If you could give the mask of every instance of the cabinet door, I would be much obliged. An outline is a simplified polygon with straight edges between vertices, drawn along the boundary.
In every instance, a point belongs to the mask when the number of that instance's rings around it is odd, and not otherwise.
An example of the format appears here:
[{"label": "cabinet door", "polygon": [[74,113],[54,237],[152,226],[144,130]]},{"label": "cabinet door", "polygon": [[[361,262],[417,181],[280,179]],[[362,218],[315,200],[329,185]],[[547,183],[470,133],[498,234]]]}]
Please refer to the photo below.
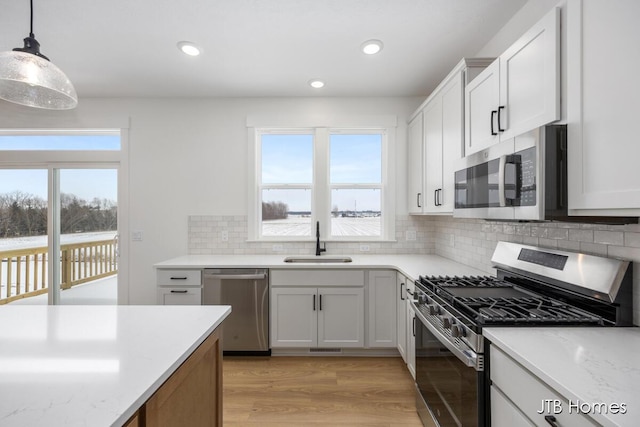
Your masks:
[{"label": "cabinet door", "polygon": [[402,274],[397,274],[396,299],[396,305],[397,347],[398,350],[405,363],[407,362],[407,308],[406,304],[407,292],[407,279]]},{"label": "cabinet door", "polygon": [[465,156],[482,150],[498,142],[497,116],[499,103],[500,77],[500,65],[498,58],[465,87]]},{"label": "cabinet door", "polygon": [[437,96],[424,108],[424,132],[425,154],[424,167],[425,185],[424,189],[425,193],[425,201],[424,199],[425,212],[432,213],[439,211],[439,205],[438,196],[442,189],[442,100],[441,96]]},{"label": "cabinet door", "polygon": [[416,378],[416,370],[415,365],[416,361],[415,352],[415,326],[416,319],[415,314],[413,308],[407,299],[407,337],[408,335],[407,344],[407,365],[409,370],[411,374],[414,379]]},{"label": "cabinet door", "polygon": [[506,398],[497,388],[492,386],[490,394],[491,408],[491,425],[494,427],[510,427],[515,426],[530,427],[534,427],[534,424],[525,416],[510,402]]},{"label": "cabinet door", "polygon": [[318,288],[318,331],[317,347],[364,347],[364,288],[326,288]]},{"label": "cabinet door", "polygon": [[272,348],[281,347],[317,347],[317,313],[318,305],[316,288],[310,287],[284,287],[271,289],[271,323],[270,327]]},{"label": "cabinet door", "polygon": [[201,305],[201,299],[202,289],[198,287],[196,288],[158,288],[158,303],[162,305]]},{"label": "cabinet door", "polygon": [[408,125],[408,156],[407,163],[408,167],[407,186],[408,191],[407,196],[408,208],[408,212],[414,214],[423,212],[424,203],[423,182],[424,184],[423,171],[424,164],[423,157],[423,115],[421,111]]},{"label": "cabinet door", "polygon": [[640,174],[637,169],[640,150],[638,142],[638,101],[640,97],[640,79],[636,76],[640,62],[640,50],[638,46],[640,31],[637,20],[640,15],[640,3],[636,0],[618,0],[614,2],[582,1],[568,1],[567,50],[567,77],[568,172],[569,208],[570,214],[581,215],[611,215],[640,216]]},{"label": "cabinet door", "polygon": [[438,197],[440,205],[439,208],[439,213],[452,213],[454,206],[454,186],[455,182],[454,178],[456,161],[463,157],[464,149],[464,127],[463,88],[464,76],[462,72],[456,76],[443,88],[442,97],[442,177],[441,190]]},{"label": "cabinet door", "polygon": [[386,271],[370,271],[368,283],[368,298],[367,347],[389,347],[393,348],[397,347],[396,330],[396,272],[391,270]]},{"label": "cabinet door", "polygon": [[560,68],[560,8],[554,8],[511,46],[500,57],[500,93],[499,130],[504,130],[499,137],[503,140],[514,137],[539,127],[560,119],[560,94],[559,90]]}]

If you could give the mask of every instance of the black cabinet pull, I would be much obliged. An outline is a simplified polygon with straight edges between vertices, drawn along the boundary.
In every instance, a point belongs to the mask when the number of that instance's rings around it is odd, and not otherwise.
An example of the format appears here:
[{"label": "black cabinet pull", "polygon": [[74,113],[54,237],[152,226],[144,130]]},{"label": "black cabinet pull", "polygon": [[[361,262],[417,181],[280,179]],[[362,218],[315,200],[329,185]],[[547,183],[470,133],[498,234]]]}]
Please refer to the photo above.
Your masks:
[{"label": "black cabinet pull", "polygon": [[319,309],[321,312],[322,308],[322,295],[319,295]]},{"label": "black cabinet pull", "polygon": [[170,280],[187,280],[187,277],[170,277]]},{"label": "black cabinet pull", "polygon": [[412,332],[414,338],[416,335],[416,318],[415,315],[412,319],[413,323],[412,324]]},{"label": "black cabinet pull", "polygon": [[441,195],[442,189],[437,189],[436,191],[435,189],[436,195],[436,206],[442,206],[441,197]]},{"label": "black cabinet pull", "polygon": [[501,112],[506,108],[503,106],[499,106],[497,116],[498,131],[500,132],[504,132],[506,130],[502,128],[501,123]]},{"label": "black cabinet pull", "polygon": [[313,295],[313,311],[316,311],[316,295]]},{"label": "black cabinet pull", "polygon": [[402,287],[407,285],[404,284],[406,283],[401,283],[400,286],[400,299],[404,301],[407,298],[403,297],[402,288]]},{"label": "black cabinet pull", "polygon": [[555,416],[551,415],[546,415],[544,418],[546,422],[550,425],[554,427],[559,427],[559,426],[556,422],[557,420]]},{"label": "black cabinet pull", "polygon": [[177,293],[184,294],[188,292],[187,290],[172,290],[169,292],[173,293]]},{"label": "black cabinet pull", "polygon": [[417,193],[417,207],[422,207],[420,203],[420,201],[421,193]]},{"label": "black cabinet pull", "polygon": [[438,206],[438,200],[437,198],[438,190],[434,190],[434,206]]},{"label": "black cabinet pull", "polygon": [[490,117],[491,125],[491,135],[497,135],[499,134],[494,131],[494,118],[497,113],[497,110],[492,110],[491,113],[491,119]]}]

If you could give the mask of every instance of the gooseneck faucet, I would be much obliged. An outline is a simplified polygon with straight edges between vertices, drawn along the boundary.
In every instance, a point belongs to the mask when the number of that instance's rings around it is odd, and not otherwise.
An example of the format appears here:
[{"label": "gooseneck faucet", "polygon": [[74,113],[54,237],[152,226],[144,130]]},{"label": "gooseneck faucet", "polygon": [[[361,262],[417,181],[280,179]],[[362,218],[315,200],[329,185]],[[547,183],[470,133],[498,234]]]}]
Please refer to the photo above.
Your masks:
[{"label": "gooseneck faucet", "polygon": [[319,221],[317,221],[316,226],[316,240],[317,238],[316,245],[316,256],[320,256],[322,252],[326,252],[326,246],[324,243],[322,248],[320,245],[320,234]]}]

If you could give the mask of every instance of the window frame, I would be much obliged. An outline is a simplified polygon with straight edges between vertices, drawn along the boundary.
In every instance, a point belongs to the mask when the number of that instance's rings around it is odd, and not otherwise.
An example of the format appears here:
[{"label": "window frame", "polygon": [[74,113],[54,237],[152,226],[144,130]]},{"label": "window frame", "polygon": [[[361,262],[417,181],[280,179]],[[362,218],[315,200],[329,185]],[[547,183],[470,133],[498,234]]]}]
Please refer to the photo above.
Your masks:
[{"label": "window frame", "polygon": [[[395,188],[395,158],[394,145],[395,128],[388,126],[364,126],[350,127],[346,126],[324,127],[261,127],[248,127],[249,154],[248,229],[248,240],[263,242],[304,242],[315,241],[314,223],[319,220],[321,241],[338,242],[376,242],[395,241],[395,201],[394,192],[389,190]],[[313,136],[313,177],[311,187],[311,236],[263,236],[261,213],[262,189],[273,186],[273,184],[261,184],[262,168],[261,134],[308,134],[310,131]],[[330,184],[330,138],[331,134],[378,134],[382,135],[381,146],[381,184],[368,184],[349,183]],[[357,189],[380,189],[381,205],[381,232],[379,236],[331,236],[331,192],[334,188]],[[288,188],[300,188],[299,184],[288,184]],[[285,185],[275,184],[276,188],[285,188]]]}]

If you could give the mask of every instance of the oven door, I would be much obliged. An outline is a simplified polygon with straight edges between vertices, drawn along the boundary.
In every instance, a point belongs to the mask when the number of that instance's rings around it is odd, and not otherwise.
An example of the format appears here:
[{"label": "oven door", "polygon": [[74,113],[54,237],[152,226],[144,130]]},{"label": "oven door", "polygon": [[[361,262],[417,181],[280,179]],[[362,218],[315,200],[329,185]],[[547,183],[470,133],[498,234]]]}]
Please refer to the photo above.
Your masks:
[{"label": "oven door", "polygon": [[424,425],[431,425],[429,420],[432,416],[440,427],[450,427],[483,426],[488,425],[485,419],[485,384],[482,363],[474,353],[460,351],[442,335],[435,326],[431,325],[420,312],[416,309],[415,333],[417,408]]}]

